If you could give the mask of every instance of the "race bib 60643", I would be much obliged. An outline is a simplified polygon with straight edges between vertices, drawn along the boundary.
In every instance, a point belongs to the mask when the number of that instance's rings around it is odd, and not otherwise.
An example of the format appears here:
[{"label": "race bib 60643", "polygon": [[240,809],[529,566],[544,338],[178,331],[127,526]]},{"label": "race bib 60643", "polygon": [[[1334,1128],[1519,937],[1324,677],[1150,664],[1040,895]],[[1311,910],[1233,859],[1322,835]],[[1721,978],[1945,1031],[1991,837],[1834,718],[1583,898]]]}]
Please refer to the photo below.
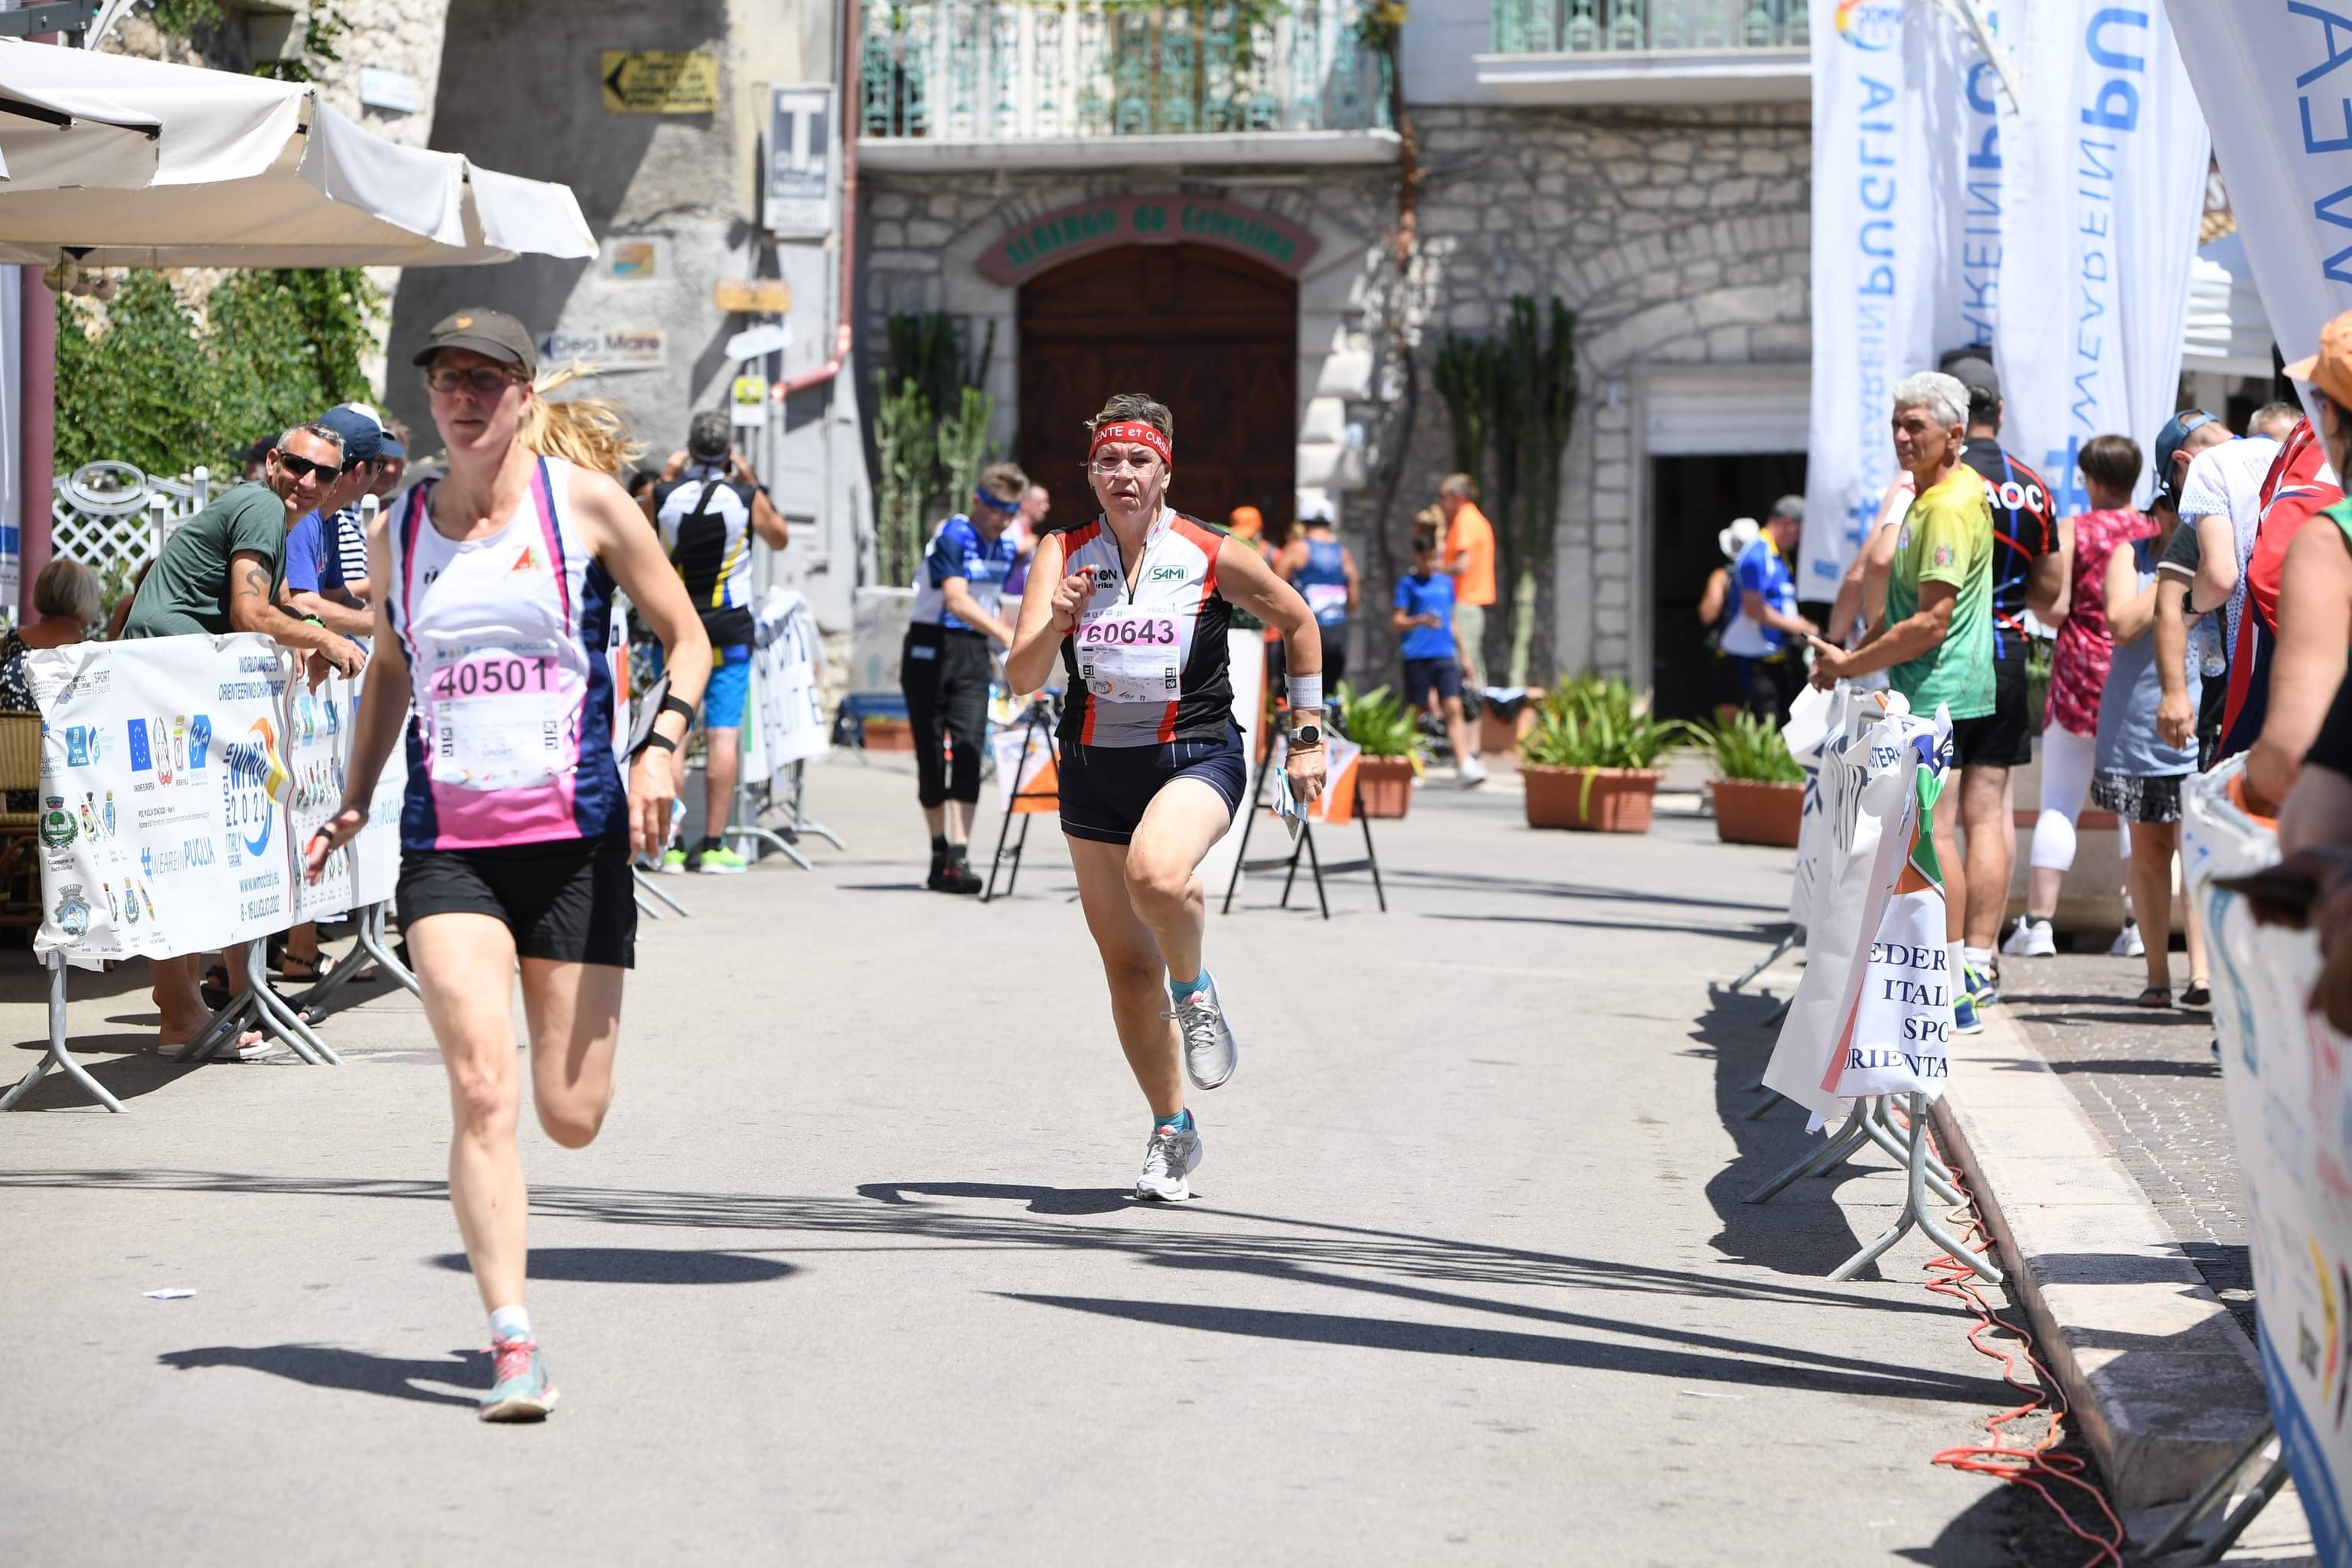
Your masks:
[{"label": "race bib 60643", "polygon": [[1178,618],[1172,614],[1119,606],[1082,618],[1075,633],[1079,673],[1096,698],[1120,702],[1167,702],[1176,700],[1181,687],[1181,634]]}]

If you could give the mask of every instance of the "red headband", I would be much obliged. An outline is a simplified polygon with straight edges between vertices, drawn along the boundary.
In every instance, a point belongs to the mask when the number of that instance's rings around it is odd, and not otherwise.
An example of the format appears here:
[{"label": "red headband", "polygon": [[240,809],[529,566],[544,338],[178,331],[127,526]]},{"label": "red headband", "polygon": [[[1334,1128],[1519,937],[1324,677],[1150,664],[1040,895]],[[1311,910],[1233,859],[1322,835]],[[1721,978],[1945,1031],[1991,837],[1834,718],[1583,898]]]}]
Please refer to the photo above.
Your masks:
[{"label": "red headband", "polygon": [[1142,422],[1126,421],[1104,424],[1095,428],[1089,448],[1088,458],[1106,443],[1117,441],[1134,442],[1147,446],[1156,453],[1164,465],[1172,465],[1172,454],[1169,441],[1156,427]]}]

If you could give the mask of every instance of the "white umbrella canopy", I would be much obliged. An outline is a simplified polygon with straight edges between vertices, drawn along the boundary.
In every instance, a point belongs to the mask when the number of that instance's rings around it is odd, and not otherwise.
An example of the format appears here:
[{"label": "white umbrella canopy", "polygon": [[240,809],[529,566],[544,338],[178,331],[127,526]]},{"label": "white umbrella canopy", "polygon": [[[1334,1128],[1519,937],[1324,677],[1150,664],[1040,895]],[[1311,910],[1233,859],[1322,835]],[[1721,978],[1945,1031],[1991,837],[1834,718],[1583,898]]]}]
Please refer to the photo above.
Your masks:
[{"label": "white umbrella canopy", "polygon": [[[401,146],[374,136],[320,100],[312,86],[0,39],[0,159],[47,174],[0,184],[0,261],[45,265],[68,257],[85,266],[241,267],[418,266],[497,262],[527,252],[566,258],[593,257],[596,244],[569,188],[477,168],[460,155]],[[41,137],[81,133],[86,147],[78,156],[41,152]],[[68,185],[54,173],[79,163],[82,181]],[[145,150],[149,171],[141,178],[134,142]]]}]

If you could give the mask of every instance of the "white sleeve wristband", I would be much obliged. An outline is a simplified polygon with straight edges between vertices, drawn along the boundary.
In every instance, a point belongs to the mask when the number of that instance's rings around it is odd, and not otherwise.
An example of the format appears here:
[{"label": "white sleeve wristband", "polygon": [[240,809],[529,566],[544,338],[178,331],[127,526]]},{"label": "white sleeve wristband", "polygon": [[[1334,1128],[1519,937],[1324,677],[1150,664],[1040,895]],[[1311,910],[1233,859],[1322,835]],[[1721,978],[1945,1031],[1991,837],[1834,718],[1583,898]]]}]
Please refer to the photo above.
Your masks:
[{"label": "white sleeve wristband", "polygon": [[1319,710],[1323,704],[1322,679],[1319,673],[1312,676],[1292,675],[1287,678],[1286,691],[1288,704],[1292,710]]}]

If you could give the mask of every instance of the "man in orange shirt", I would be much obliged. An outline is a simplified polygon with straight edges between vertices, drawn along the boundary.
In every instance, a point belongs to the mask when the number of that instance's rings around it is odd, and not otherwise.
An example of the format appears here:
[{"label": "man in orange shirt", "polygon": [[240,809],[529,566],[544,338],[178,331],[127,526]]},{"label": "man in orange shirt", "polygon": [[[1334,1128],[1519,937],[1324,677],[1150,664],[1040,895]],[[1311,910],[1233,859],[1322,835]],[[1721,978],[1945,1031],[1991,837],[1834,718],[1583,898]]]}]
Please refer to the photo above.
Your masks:
[{"label": "man in orange shirt", "polygon": [[[1462,648],[1464,686],[1480,693],[1487,685],[1483,643],[1487,607],[1496,602],[1495,537],[1492,526],[1475,502],[1476,482],[1465,473],[1446,475],[1439,488],[1439,505],[1446,520],[1444,553],[1444,569],[1454,580],[1454,628]],[[1480,765],[1477,752],[1479,727],[1475,721],[1466,728],[1473,752],[1468,763],[1475,771]]]}]

